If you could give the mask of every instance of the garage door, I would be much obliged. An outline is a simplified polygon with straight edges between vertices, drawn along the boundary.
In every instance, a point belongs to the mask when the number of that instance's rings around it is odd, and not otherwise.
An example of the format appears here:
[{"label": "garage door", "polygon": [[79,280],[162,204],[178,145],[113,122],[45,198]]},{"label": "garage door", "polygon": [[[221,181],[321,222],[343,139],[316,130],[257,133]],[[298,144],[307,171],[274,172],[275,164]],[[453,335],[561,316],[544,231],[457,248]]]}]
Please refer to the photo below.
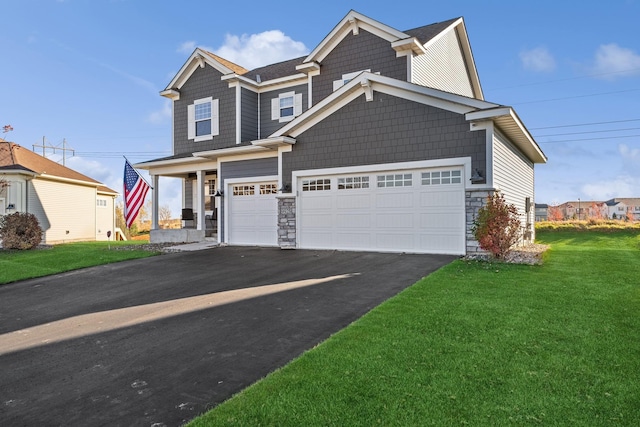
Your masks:
[{"label": "garage door", "polygon": [[463,173],[461,168],[441,168],[407,171],[387,171],[376,173],[322,176],[300,178],[298,183],[300,207],[299,246],[303,248],[452,254],[465,254],[465,217]]},{"label": "garage door", "polygon": [[277,182],[257,182],[255,183],[245,183],[229,185],[227,192],[229,201],[228,206],[229,235],[228,240],[229,244],[269,246],[277,245],[277,203],[276,199],[277,187]]}]

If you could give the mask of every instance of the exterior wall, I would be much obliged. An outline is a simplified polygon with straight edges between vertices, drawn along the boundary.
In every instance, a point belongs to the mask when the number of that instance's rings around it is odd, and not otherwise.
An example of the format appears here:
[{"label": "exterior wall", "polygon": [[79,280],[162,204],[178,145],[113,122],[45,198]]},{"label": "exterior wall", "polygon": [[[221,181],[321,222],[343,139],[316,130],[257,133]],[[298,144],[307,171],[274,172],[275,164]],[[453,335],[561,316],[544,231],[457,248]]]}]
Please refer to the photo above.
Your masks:
[{"label": "exterior wall", "polygon": [[258,139],[258,94],[242,87],[241,92],[241,141],[249,141]]},{"label": "exterior wall", "polygon": [[[98,195],[97,200],[102,200],[106,201],[106,206],[97,206],[97,201],[96,202],[96,229],[95,240],[100,241],[113,240],[115,231],[115,216],[114,197],[106,195]],[[107,235],[107,231],[111,231],[111,239]]]},{"label": "exterior wall", "polygon": [[426,54],[420,55],[412,58],[412,82],[418,84],[470,97],[474,97],[473,89],[470,80],[468,72],[462,53],[458,38],[455,31],[451,30],[430,46]]},{"label": "exterior wall", "polygon": [[96,188],[39,179],[35,179],[29,182],[28,199],[28,211],[37,216],[44,233],[43,243],[50,244],[77,241],[91,241],[96,239]]},{"label": "exterior wall", "polygon": [[283,184],[292,184],[292,171],[298,170],[413,161],[459,157],[471,157],[473,168],[485,169],[486,149],[485,131],[469,132],[469,126],[463,115],[376,92],[373,101],[368,102],[361,96],[296,138],[297,142],[289,153],[283,153]]},{"label": "exterior wall", "polygon": [[468,256],[481,253],[487,253],[480,246],[474,235],[472,230],[475,218],[477,217],[479,209],[485,205],[488,197],[495,192],[491,189],[480,189],[478,190],[470,190],[466,191],[465,198],[466,222],[466,252]]},{"label": "exterior wall", "polygon": [[287,124],[286,122],[280,124],[279,120],[271,120],[271,102],[273,98],[278,98],[279,94],[293,91],[297,94],[302,92],[302,112],[306,111],[308,108],[308,85],[299,85],[261,93],[260,96],[260,134],[259,138],[266,138],[283,126]]},{"label": "exterior wall", "polygon": [[[269,158],[255,159],[236,161],[221,163],[218,173],[219,181],[219,188],[226,189],[225,179],[268,176],[278,175],[278,157],[271,157]],[[226,195],[219,206],[218,219],[220,224],[221,236],[219,236],[219,241],[223,242],[225,238],[224,233],[225,224],[224,223],[224,213],[226,201]]]},{"label": "exterior wall", "polygon": [[[220,80],[222,73],[206,64],[205,68],[197,68],[180,90],[180,99],[174,102],[173,106],[174,110],[174,154],[189,153],[236,146],[236,129],[235,125],[236,117],[235,101],[236,89],[228,87],[228,83]],[[196,142],[188,139],[188,105],[192,104],[194,100],[209,97],[219,100],[219,135],[208,141]]]},{"label": "exterior wall", "polygon": [[[6,180],[9,185],[4,190],[0,190],[0,198],[4,199],[6,214],[11,214],[17,212],[25,212],[27,208],[26,189],[27,182],[23,177],[17,176],[6,176],[4,175],[0,177]],[[14,204],[14,209],[10,209],[6,208],[11,204]]]},{"label": "exterior wall", "polygon": [[283,249],[292,249],[296,248],[297,241],[296,230],[296,198],[292,196],[278,196],[278,245]]},{"label": "exterior wall", "polygon": [[[533,226],[534,220],[534,164],[529,160],[502,135],[496,131],[493,138],[493,172],[494,186],[501,191],[507,203],[515,205],[521,217],[521,221],[523,226],[528,228],[531,233],[531,241],[535,238],[535,231]],[[525,210],[526,197],[530,197],[530,210],[527,214]]]},{"label": "exterior wall", "polygon": [[389,42],[360,28],[359,35],[348,34],[322,62],[320,75],[313,77],[313,103],[316,104],[333,92],[333,81],[341,79],[343,74],[369,69],[374,73],[378,72],[382,75],[405,81],[407,80],[407,57],[396,58],[396,53],[391,47]]}]

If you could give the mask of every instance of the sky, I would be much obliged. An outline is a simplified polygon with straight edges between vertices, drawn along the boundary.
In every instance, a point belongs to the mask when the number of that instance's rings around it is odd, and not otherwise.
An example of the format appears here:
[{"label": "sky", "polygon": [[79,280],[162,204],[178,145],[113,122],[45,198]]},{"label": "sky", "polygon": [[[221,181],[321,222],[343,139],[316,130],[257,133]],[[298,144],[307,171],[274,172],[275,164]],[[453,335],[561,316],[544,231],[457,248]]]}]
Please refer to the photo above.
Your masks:
[{"label": "sky", "polygon": [[[486,101],[512,106],[548,158],[548,163],[536,166],[536,203],[558,204],[570,200],[605,200],[615,197],[640,197],[640,0],[582,1],[481,1],[474,0],[336,1],[279,3],[247,0],[241,3],[198,0],[169,1],[133,0],[4,0],[1,10],[0,56],[0,126],[11,125],[14,130],[0,136],[41,154],[46,144],[45,155],[122,192],[124,156],[134,163],[171,155],[171,102],[159,95],[196,47],[203,47],[248,69],[305,55],[315,48],[351,8],[401,31],[463,16]],[[168,178],[160,180],[160,206],[168,206],[177,218],[181,205],[180,181]],[[62,147],[71,149],[63,160]]]}]

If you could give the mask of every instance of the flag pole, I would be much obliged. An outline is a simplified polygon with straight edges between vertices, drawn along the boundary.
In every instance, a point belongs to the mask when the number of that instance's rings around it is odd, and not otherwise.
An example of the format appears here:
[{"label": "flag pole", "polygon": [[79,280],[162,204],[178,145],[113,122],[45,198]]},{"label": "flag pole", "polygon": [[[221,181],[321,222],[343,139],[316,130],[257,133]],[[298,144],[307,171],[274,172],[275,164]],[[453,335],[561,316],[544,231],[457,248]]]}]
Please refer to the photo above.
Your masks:
[{"label": "flag pole", "polygon": [[137,169],[133,167],[126,157],[126,156],[123,155],[123,158],[125,158],[125,161],[131,165],[131,166],[145,183],[149,186],[150,189],[154,190],[154,186],[153,188],[149,183],[137,170]]}]

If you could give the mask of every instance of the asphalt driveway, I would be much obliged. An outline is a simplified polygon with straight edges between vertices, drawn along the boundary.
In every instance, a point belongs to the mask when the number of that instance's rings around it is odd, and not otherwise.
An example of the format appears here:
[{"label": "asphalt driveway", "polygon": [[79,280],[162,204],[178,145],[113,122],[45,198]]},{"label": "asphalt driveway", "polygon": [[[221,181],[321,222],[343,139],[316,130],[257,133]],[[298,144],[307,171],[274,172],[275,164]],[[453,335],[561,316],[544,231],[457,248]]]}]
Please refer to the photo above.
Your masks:
[{"label": "asphalt driveway", "polygon": [[392,254],[298,250],[284,251],[276,248],[225,247],[193,252],[178,253],[108,265],[0,286],[0,425],[51,425],[168,426],[181,425],[303,353],[424,276],[456,258],[452,256]]}]

